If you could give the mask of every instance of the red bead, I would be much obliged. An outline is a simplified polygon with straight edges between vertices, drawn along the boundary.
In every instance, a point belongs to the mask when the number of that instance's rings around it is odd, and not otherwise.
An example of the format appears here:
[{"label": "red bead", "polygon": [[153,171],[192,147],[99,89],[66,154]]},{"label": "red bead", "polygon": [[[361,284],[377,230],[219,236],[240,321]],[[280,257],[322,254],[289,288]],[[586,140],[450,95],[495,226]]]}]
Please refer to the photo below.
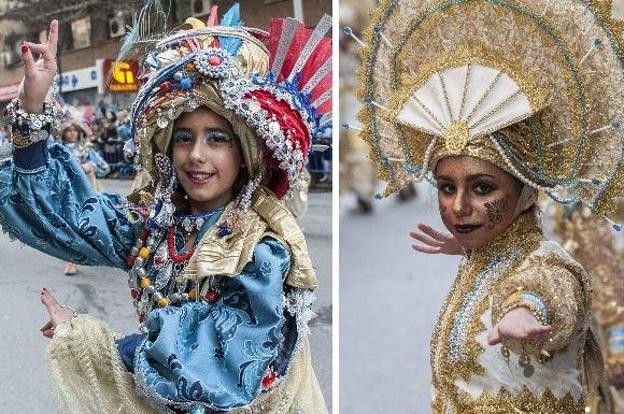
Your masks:
[{"label": "red bead", "polygon": [[145,319],[145,315],[144,314],[140,314],[138,319],[139,321],[139,323],[144,323]]},{"label": "red bead", "polygon": [[262,384],[264,388],[269,388],[274,384],[276,377],[276,373],[272,371],[265,376],[262,381]]},{"label": "red bead", "polygon": [[215,303],[219,298],[219,296],[216,290],[212,289],[211,289],[206,293],[205,298],[211,303]]},{"label": "red bead", "polygon": [[139,291],[136,289],[131,289],[130,293],[133,300],[136,300],[139,296]]},{"label": "red bead", "polygon": [[133,267],[136,259],[136,256],[129,255],[127,258],[127,262],[129,266]]},{"label": "red bead", "polygon": [[156,257],[155,255],[154,262],[157,266],[158,265],[162,264],[163,260],[162,256],[158,255]]},{"label": "red bead", "polygon": [[148,239],[146,238],[150,235],[150,231],[146,229],[142,229],[139,236],[140,239],[143,240]]},{"label": "red bead", "polygon": [[167,245],[169,256],[173,261],[175,263],[182,263],[189,260],[192,256],[194,252],[194,247],[188,251],[184,254],[178,254],[178,253],[175,247],[175,225],[173,225],[168,228],[167,235]]},{"label": "red bead", "polygon": [[217,66],[221,64],[222,62],[222,58],[216,55],[213,55],[208,58],[208,63],[212,66]]},{"label": "red bead", "polygon": [[161,82],[160,89],[164,91],[168,91],[171,90],[171,83],[168,81],[166,81],[162,83]]}]

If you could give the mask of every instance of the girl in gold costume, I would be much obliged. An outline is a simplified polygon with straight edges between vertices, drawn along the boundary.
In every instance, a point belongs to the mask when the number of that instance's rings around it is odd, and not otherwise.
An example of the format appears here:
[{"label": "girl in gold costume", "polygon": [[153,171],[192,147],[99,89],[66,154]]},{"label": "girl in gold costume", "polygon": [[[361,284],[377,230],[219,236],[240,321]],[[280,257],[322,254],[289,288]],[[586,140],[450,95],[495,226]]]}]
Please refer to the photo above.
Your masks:
[{"label": "girl in gold costume", "polygon": [[586,272],[561,246],[544,238],[536,203],[539,191],[564,204],[585,203],[594,213],[606,215],[612,210],[614,199],[621,195],[624,178],[621,123],[624,104],[624,61],[622,53],[622,26],[610,20],[610,2],[564,0],[560,1],[484,0],[385,0],[373,11],[371,24],[361,39],[348,28],[344,31],[361,45],[360,96],[365,108],[359,113],[360,126],[353,125],[371,145],[371,156],[379,166],[380,178],[388,182],[385,195],[394,193],[411,181],[429,180],[437,186],[440,215],[451,236],[422,225],[412,235],[418,242],[414,249],[429,253],[464,254],[457,276],[444,304],[431,341],[432,409],[435,414],[505,413],[584,414],[587,396],[601,379],[603,365],[600,351],[590,328],[591,288]]}]

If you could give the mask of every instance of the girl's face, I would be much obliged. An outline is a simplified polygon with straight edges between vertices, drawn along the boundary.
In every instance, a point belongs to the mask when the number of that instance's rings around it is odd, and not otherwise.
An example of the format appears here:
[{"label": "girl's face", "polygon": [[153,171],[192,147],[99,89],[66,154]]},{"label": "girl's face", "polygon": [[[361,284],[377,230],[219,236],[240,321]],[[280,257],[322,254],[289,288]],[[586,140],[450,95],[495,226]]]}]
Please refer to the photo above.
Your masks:
[{"label": "girl's face", "polygon": [[242,158],[240,144],[228,121],[211,110],[202,106],[192,112],[183,114],[175,121],[171,139],[173,164],[178,180],[188,196],[192,213],[198,213],[218,208],[228,203],[233,198],[233,187],[240,172],[242,164]]},{"label": "girl's face", "polygon": [[78,128],[74,125],[70,125],[70,126],[66,128],[63,132],[63,141],[68,143],[72,143],[77,141],[79,137],[79,132]]},{"label": "girl's face", "polygon": [[435,173],[438,190],[438,199],[441,218],[445,226],[465,249],[472,250],[476,249],[500,236],[513,222],[514,214],[522,188],[521,182],[505,171],[490,163],[470,156],[445,157],[438,162]]}]

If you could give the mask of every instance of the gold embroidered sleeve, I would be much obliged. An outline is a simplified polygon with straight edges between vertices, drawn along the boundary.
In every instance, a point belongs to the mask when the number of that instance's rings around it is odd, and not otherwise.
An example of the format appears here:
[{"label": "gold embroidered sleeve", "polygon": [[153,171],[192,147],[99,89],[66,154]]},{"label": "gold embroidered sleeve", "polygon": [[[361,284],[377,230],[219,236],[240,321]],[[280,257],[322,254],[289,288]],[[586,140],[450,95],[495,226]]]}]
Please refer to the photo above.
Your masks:
[{"label": "gold embroidered sleeve", "polygon": [[[610,224],[604,218],[593,216],[587,208],[577,208],[572,214],[558,219],[558,224],[555,229],[562,239],[564,248],[578,260],[588,272],[591,278],[593,289],[592,311],[595,321],[596,332],[601,336],[601,343],[606,362],[610,375],[617,376],[624,364],[624,270],[621,260],[618,256],[616,240]],[[624,205],[620,204],[616,213],[624,214]],[[601,246],[596,252],[596,246]]]},{"label": "gold embroidered sleeve", "polygon": [[[604,218],[591,215],[590,210],[585,207],[574,211],[570,217],[560,218],[555,230],[561,236],[563,247],[581,264],[591,277],[593,289],[593,296],[592,311],[602,329],[624,322],[624,280],[622,264],[617,252],[617,244],[610,225]],[[597,246],[600,246],[599,251],[595,251]],[[619,207],[624,211],[624,205]]]},{"label": "gold embroidered sleeve", "polygon": [[527,307],[541,323],[552,327],[552,333],[524,341],[504,339],[503,343],[515,353],[528,353],[537,355],[543,350],[552,351],[564,348],[584,329],[589,304],[586,289],[586,282],[583,270],[573,262],[567,263],[562,263],[563,259],[554,255],[549,257],[539,257],[531,258],[529,266],[525,267],[505,281],[495,293],[493,299],[492,324],[497,323],[507,312],[518,307]]}]

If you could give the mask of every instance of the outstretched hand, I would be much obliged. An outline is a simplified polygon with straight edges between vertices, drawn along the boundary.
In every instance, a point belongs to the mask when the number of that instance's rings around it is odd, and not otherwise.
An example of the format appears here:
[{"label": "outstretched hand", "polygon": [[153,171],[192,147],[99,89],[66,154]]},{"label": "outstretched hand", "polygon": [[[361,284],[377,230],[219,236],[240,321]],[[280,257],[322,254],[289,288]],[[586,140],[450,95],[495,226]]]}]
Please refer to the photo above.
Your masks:
[{"label": "outstretched hand", "polygon": [[504,338],[520,340],[527,340],[552,332],[551,326],[541,324],[535,317],[530,310],[524,307],[519,307],[506,313],[503,317],[492,329],[488,335],[488,341],[489,345],[495,345],[501,343]]},{"label": "outstretched hand", "polygon": [[464,252],[462,248],[454,237],[450,234],[442,233],[425,224],[421,223],[418,226],[418,231],[412,231],[409,233],[411,237],[421,243],[413,243],[411,247],[415,250],[423,253],[432,254],[462,255]]},{"label": "outstretched hand", "polygon": [[[20,87],[19,95],[19,99],[24,110],[29,113],[42,113],[44,101],[49,89],[52,84],[57,71],[57,63],[56,58],[58,39],[58,20],[53,20],[50,25],[49,33],[47,42],[41,44],[30,42],[23,42],[21,48],[22,58],[24,65],[25,76]],[[36,62],[34,59],[33,52],[41,56]]]},{"label": "outstretched hand", "polygon": [[75,313],[69,308],[59,305],[58,303],[51,293],[44,288],[41,292],[40,297],[41,302],[45,305],[49,316],[49,320],[40,330],[45,337],[52,338],[54,335],[55,328],[62,323],[71,320]]}]

